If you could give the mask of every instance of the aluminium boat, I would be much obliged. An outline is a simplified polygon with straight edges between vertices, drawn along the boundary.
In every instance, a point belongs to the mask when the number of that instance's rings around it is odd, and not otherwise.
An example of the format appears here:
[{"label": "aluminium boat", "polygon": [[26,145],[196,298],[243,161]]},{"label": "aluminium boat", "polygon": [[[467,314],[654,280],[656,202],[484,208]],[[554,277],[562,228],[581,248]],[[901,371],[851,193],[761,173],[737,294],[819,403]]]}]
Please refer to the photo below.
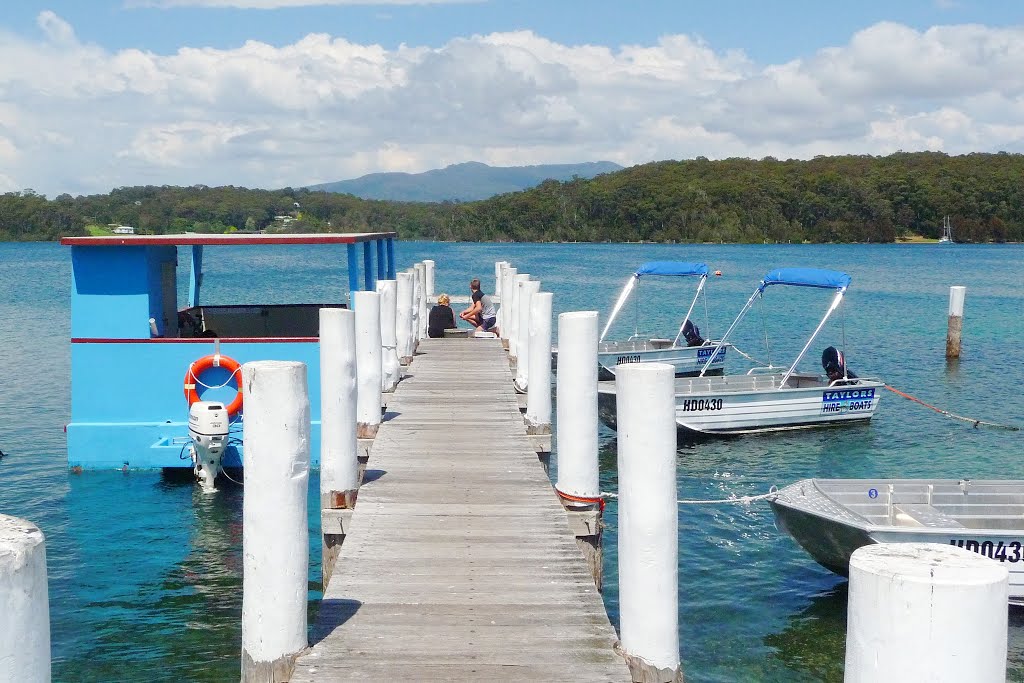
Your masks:
[{"label": "aluminium boat", "polygon": [[[823,355],[824,375],[797,372],[797,367],[833,312],[838,308],[851,281],[850,275],[837,271],[807,268],[783,268],[768,273],[717,344],[721,347],[758,298],[772,285],[819,288],[835,291],[831,305],[791,365],[785,369],[773,366],[753,368],[744,375],[707,376],[711,361],[705,363],[697,377],[675,379],[676,423],[681,430],[705,434],[737,434],[796,429],[870,420],[876,411],[884,383],[875,379],[858,377],[847,369],[844,355],[830,346]],[[613,382],[599,383],[599,414],[606,423],[614,428],[615,414],[615,388]]]},{"label": "aluminium boat", "polygon": [[848,575],[850,557],[857,548],[874,543],[940,543],[964,548],[1004,564],[1009,571],[1010,602],[1024,605],[1024,480],[862,479],[805,479],[784,487],[769,499],[779,529],[789,535],[822,566],[844,576]]}]

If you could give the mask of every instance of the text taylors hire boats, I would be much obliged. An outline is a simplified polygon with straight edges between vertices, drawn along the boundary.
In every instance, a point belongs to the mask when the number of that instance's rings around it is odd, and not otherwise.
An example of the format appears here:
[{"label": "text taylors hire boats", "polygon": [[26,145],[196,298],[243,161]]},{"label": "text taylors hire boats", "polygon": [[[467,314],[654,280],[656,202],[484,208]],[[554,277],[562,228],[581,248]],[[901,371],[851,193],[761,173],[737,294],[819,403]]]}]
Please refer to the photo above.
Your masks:
[{"label": "text taylors hire boats", "polygon": [[[197,467],[188,451],[201,445],[213,449],[226,467],[241,465],[240,421],[244,416],[240,388],[240,363],[257,360],[301,361],[306,364],[311,418],[311,456],[314,466],[319,460],[320,415],[319,308],[344,306],[346,292],[342,281],[331,288],[330,301],[320,303],[217,305],[200,302],[204,248],[207,263],[224,247],[236,247],[253,257],[246,265],[286,262],[298,271],[318,251],[334,262],[346,259],[337,249],[347,247],[349,291],[374,288],[376,279],[394,278],[394,233],[361,234],[163,235],[63,238],[62,243],[71,247],[71,422],[67,425],[68,465],[87,469]],[[189,265],[186,305],[179,309],[176,265],[181,254]],[[272,259],[254,247],[277,250]],[[216,476],[220,461],[207,474]],[[278,290],[285,291],[287,283],[275,283]]]},{"label": "text taylors hire boats", "polygon": [[[694,263],[659,261],[642,264],[629,279],[619,296],[600,336],[598,349],[599,379],[613,379],[616,365],[649,362],[666,363],[674,366],[676,376],[694,376],[710,361],[708,374],[721,374],[729,345],[703,339],[692,322],[691,317],[699,297],[704,291],[709,271],[705,263]],[[674,339],[645,339],[636,334],[624,341],[605,341],[606,335],[640,281],[644,276],[675,277],[698,277],[696,291]],[[686,345],[679,345],[682,338]],[[705,292],[705,313],[707,305]]]},{"label": "text taylors hire boats", "polygon": [[806,479],[785,487],[769,498],[778,528],[788,534],[821,565],[841,575],[848,575],[850,557],[857,548],[874,543],[934,543],[954,545],[1003,563],[1009,571],[1009,594],[1011,602],[1024,603],[1024,480],[987,480]]},{"label": "text taylors hire boats", "polygon": [[[833,312],[837,309],[851,281],[850,276],[842,272],[807,268],[785,268],[768,273],[718,343],[723,345],[747,312],[768,287],[776,285],[830,289],[836,293],[822,320],[787,370],[772,366],[753,368],[744,375],[706,376],[707,362],[698,377],[675,379],[676,422],[679,427],[688,431],[711,434],[746,433],[803,428],[836,423],[869,420],[876,411],[884,383],[873,379],[862,379],[847,370],[843,355],[830,347],[822,357],[828,376],[796,372],[797,367]],[[603,419],[610,424],[614,418],[614,383],[606,382],[599,385],[599,403]]]}]

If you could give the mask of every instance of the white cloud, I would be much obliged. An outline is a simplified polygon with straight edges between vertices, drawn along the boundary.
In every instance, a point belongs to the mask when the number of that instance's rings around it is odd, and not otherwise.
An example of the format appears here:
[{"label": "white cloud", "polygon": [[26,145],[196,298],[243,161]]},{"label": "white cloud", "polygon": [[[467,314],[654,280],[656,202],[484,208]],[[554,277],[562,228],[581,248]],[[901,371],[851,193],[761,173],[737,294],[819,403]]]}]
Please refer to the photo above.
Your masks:
[{"label": "white cloud", "polygon": [[125,0],[125,7],[149,7],[168,8],[187,7],[210,8],[265,9],[273,9],[316,6],[356,6],[420,5],[441,4],[461,4],[483,2],[488,0]]},{"label": "white cloud", "polygon": [[59,192],[104,192],[115,186],[142,184],[227,184],[261,187],[297,186],[389,170],[420,171],[469,160],[512,165],[609,159],[624,164],[693,156],[806,158],[819,154],[872,154],[929,149],[952,153],[1024,149],[1024,29],[998,29],[974,25],[938,27],[921,31],[883,22],[852,35],[848,43],[790,63],[758,65],[739,51],[720,51],[693,36],[669,35],[650,45],[561,45],[526,30],[464,37],[438,47],[362,45],[320,33],[280,47],[252,41],[231,50],[188,45],[169,55],[134,49],[111,51],[78,41],[72,27],[49,11],[40,16],[41,41],[0,34],[0,152],[7,186],[33,187],[52,196]]}]

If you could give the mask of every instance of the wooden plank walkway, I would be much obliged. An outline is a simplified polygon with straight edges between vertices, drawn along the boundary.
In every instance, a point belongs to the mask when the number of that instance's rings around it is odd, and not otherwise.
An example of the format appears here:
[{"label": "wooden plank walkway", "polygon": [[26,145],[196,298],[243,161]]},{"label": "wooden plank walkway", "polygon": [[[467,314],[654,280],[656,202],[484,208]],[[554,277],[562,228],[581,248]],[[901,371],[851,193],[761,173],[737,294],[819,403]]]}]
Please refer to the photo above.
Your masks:
[{"label": "wooden plank walkway", "polygon": [[426,340],[388,405],[388,414],[373,444],[367,474],[332,578],[325,592],[313,638],[314,646],[298,659],[292,683],[341,680],[630,681],[627,665],[612,649],[616,636],[561,506],[528,439],[513,389],[506,355],[497,340]]}]

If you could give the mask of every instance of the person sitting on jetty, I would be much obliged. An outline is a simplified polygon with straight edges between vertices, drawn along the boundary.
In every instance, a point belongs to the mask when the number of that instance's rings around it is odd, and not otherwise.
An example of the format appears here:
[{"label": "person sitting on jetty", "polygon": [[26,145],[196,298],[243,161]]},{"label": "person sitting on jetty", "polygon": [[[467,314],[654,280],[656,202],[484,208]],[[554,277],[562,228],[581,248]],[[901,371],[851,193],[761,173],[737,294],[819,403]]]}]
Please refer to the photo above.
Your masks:
[{"label": "person sitting on jetty", "polygon": [[454,312],[450,306],[450,297],[445,293],[441,293],[438,297],[437,304],[432,307],[428,316],[428,336],[431,338],[439,338],[444,337],[444,331],[448,329],[454,329],[457,327],[454,316]]},{"label": "person sitting on jetty", "polygon": [[471,305],[460,313],[460,318],[472,324],[478,331],[491,332],[497,334],[496,325],[496,311],[490,297],[482,292],[479,279],[474,279],[470,282],[471,298]]}]

